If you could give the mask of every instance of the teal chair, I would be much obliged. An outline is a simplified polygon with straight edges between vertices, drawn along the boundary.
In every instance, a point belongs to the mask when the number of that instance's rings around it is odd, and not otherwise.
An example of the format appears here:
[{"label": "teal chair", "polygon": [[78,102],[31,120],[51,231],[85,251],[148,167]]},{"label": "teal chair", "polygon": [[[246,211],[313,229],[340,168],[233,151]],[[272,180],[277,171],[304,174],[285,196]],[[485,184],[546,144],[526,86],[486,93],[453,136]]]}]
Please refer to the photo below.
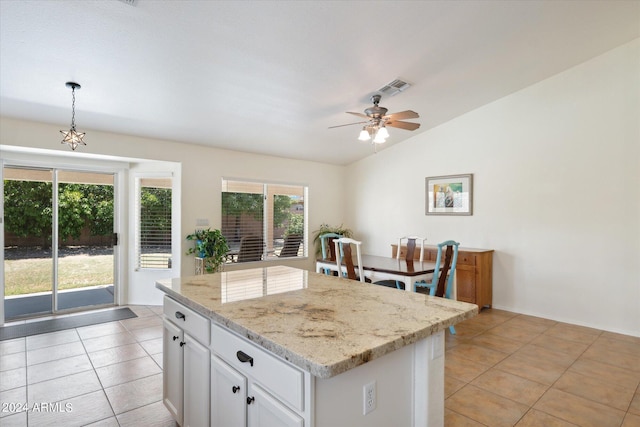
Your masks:
[{"label": "teal chair", "polygon": [[[335,233],[326,233],[319,236],[321,244],[322,258],[324,260],[336,261],[336,254],[334,250],[334,246],[333,241],[336,239],[342,238],[345,236]],[[331,269],[324,269],[325,274],[329,275],[332,274]],[[340,247],[340,254],[343,254],[341,245]]]},{"label": "teal chair", "polygon": [[[437,254],[436,265],[442,265],[442,269],[435,269],[431,282],[415,282],[414,292],[418,287],[429,288],[429,295],[447,298],[451,299],[451,291],[453,287],[454,274],[457,262],[459,243],[452,240],[448,240],[438,244],[438,250]],[[451,334],[456,334],[454,326],[450,326],[450,330]],[[444,261],[443,258],[443,248],[445,248],[444,253]]]}]

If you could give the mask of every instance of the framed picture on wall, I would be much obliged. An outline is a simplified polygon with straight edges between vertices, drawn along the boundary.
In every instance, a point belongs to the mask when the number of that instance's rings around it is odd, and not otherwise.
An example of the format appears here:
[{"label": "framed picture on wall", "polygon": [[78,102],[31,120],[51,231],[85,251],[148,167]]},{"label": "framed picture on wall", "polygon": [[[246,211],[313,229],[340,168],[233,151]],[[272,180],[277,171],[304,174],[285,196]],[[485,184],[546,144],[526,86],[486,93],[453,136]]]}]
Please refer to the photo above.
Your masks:
[{"label": "framed picture on wall", "polygon": [[429,177],[425,178],[426,186],[426,215],[472,215],[472,206],[473,174],[464,174],[462,175],[456,175]]}]

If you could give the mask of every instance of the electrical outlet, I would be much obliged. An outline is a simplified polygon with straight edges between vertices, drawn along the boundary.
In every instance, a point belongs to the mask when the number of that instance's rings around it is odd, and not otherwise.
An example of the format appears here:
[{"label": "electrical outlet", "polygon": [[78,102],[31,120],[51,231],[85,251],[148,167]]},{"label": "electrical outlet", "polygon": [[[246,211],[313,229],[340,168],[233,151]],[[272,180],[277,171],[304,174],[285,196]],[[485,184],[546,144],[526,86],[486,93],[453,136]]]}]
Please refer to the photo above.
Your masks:
[{"label": "electrical outlet", "polygon": [[376,409],[377,404],[376,387],[376,382],[374,381],[365,385],[363,388],[363,416],[371,412]]}]

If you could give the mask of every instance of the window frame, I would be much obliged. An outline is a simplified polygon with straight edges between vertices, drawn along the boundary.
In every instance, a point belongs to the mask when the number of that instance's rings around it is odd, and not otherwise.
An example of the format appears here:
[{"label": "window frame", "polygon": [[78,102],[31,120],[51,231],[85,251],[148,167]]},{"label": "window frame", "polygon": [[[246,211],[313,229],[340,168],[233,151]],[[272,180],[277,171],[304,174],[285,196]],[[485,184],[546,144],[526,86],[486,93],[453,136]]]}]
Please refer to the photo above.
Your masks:
[{"label": "window frame", "polygon": [[[164,175],[154,176],[155,175],[136,176],[136,188],[135,207],[136,211],[135,220],[135,271],[148,270],[171,270],[172,268],[174,246],[173,237],[173,215],[174,209],[173,205],[174,201],[173,177]],[[142,231],[142,192],[143,188],[162,188],[170,191],[170,199],[171,205],[169,209],[169,221],[171,225],[169,239],[169,249],[167,263],[165,266],[155,265],[156,261],[153,261],[148,264],[142,262],[142,239],[141,235]],[[168,181],[168,185],[156,186],[145,184],[145,181]]]}]

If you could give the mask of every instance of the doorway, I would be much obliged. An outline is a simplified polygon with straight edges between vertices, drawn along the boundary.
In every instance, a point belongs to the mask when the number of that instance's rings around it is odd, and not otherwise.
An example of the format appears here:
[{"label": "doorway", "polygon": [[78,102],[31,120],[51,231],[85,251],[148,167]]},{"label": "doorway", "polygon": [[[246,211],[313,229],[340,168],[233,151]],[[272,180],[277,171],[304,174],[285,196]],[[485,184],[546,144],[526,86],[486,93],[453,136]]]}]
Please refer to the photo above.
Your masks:
[{"label": "doorway", "polygon": [[115,174],[111,173],[44,168],[5,166],[3,170],[4,224],[4,313],[6,321],[114,305],[116,300],[115,246],[118,238],[115,232]]}]

